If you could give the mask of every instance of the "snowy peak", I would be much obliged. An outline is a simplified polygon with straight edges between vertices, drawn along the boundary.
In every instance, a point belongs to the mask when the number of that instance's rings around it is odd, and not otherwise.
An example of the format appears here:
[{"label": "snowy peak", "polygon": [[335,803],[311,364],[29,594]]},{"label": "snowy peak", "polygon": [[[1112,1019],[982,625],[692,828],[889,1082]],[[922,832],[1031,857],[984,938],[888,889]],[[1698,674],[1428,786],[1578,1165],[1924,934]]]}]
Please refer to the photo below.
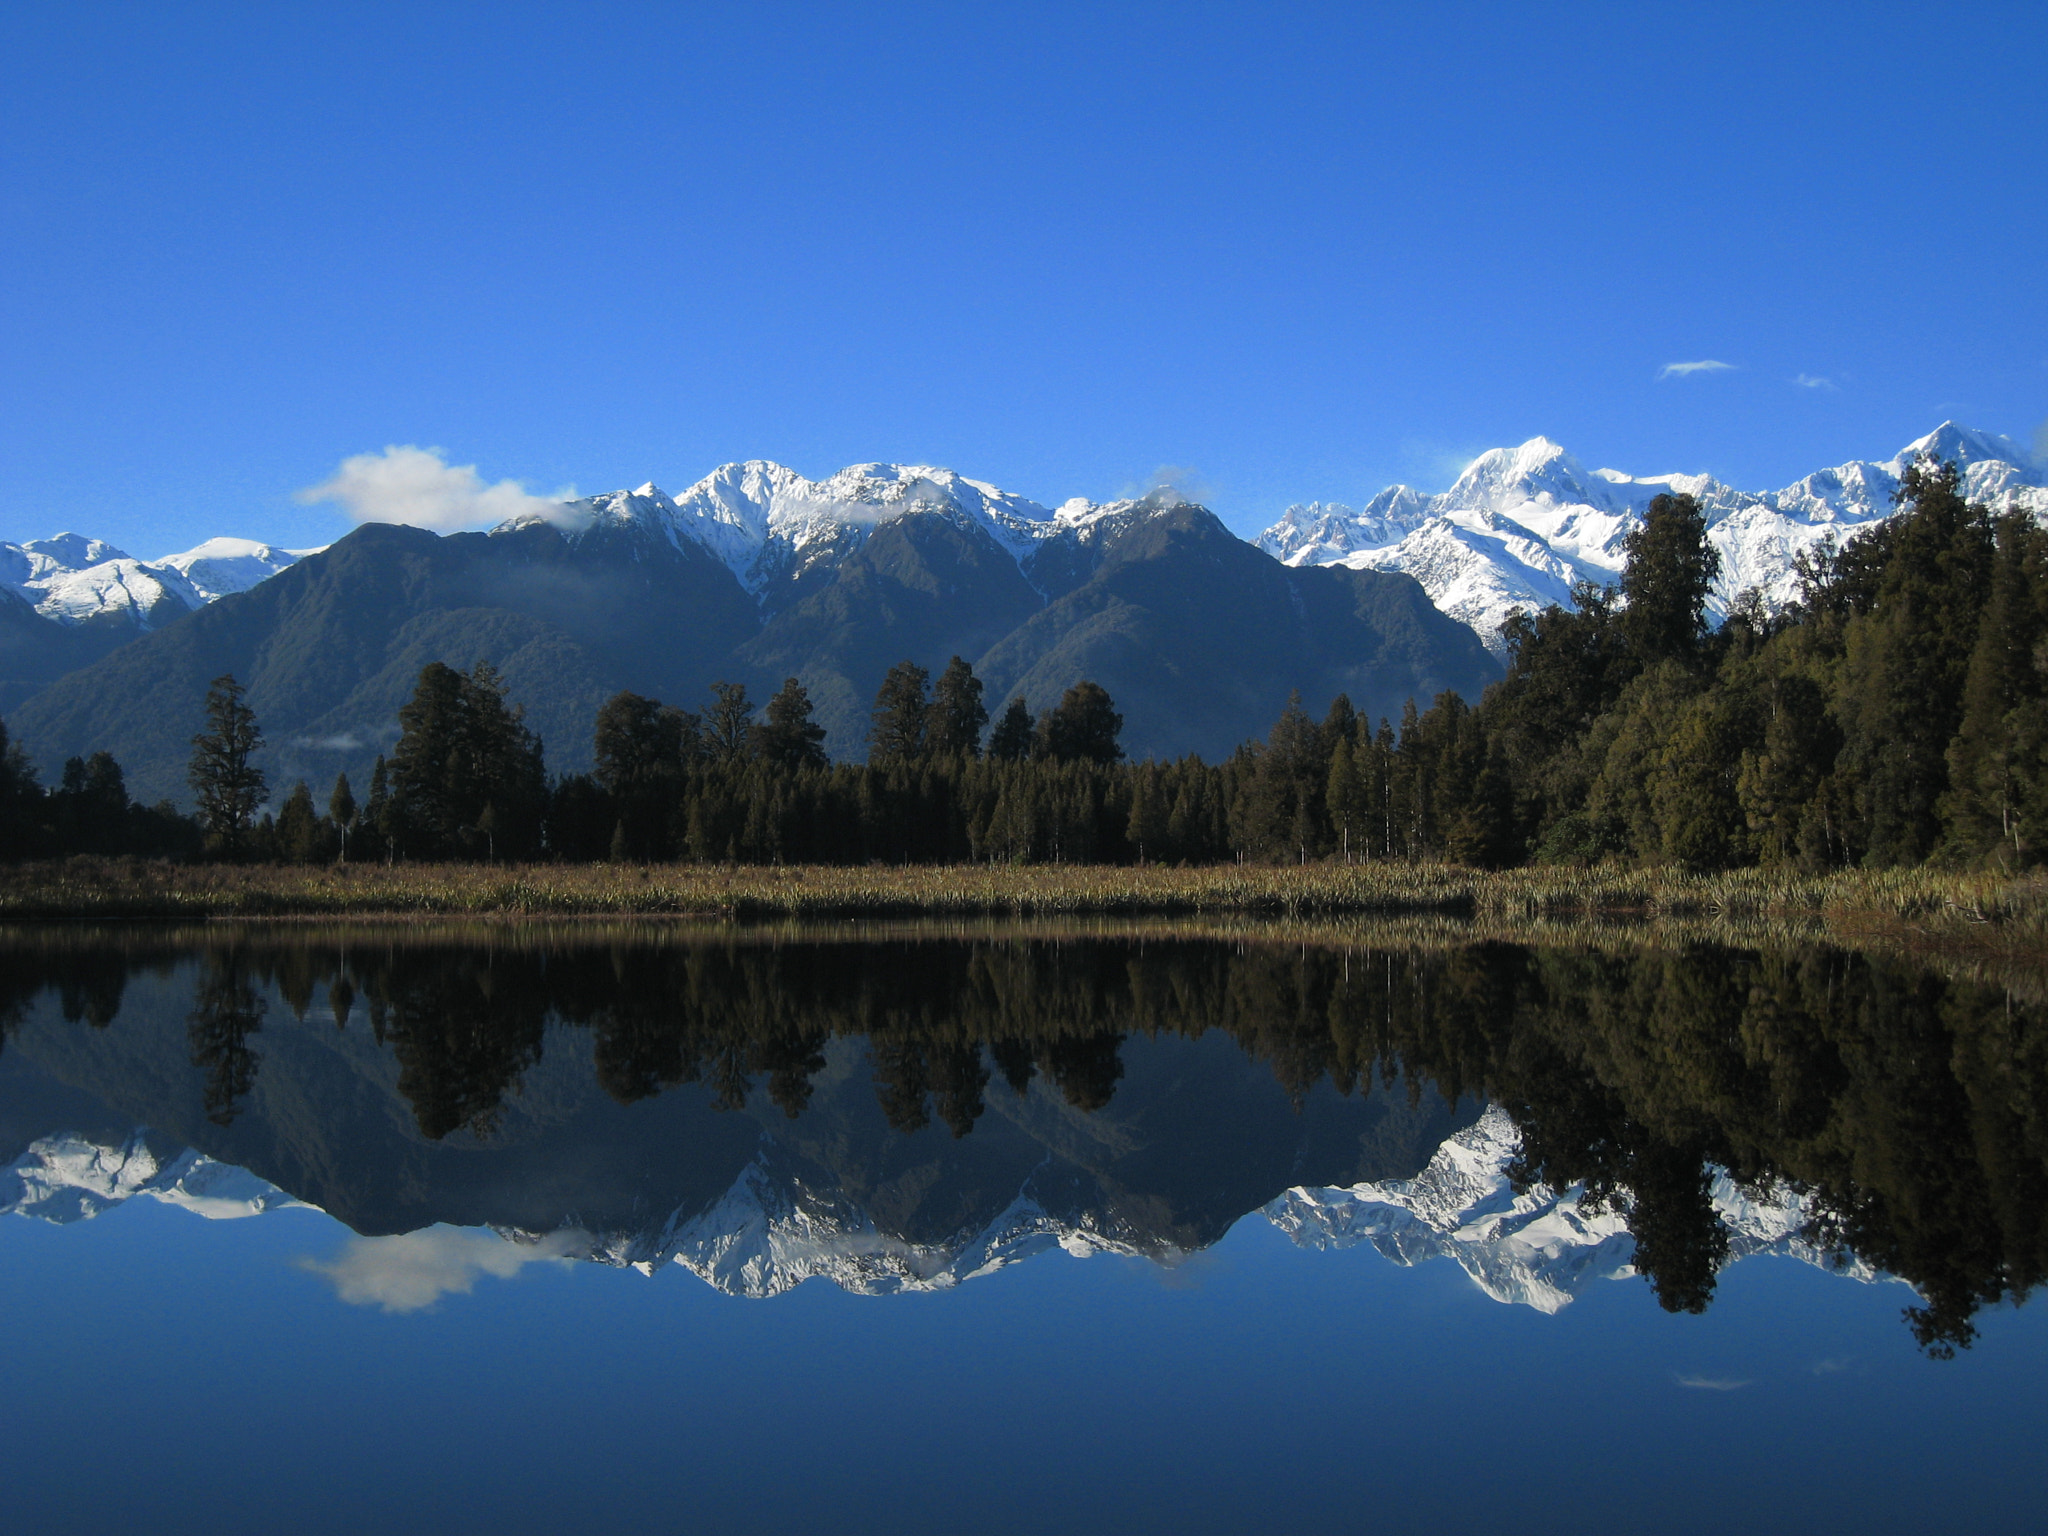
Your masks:
[{"label": "snowy peak", "polygon": [[1923,454],[1959,464],[1966,496],[1996,508],[2018,508],[2048,519],[2048,471],[2010,439],[1947,422],[1886,461],[1857,461],[1816,472],[1777,492],[1740,492],[1704,473],[1637,476],[1609,468],[1588,472],[1559,445],[1544,437],[1479,455],[1446,493],[1424,499],[1405,486],[1389,487],[1360,513],[1318,503],[1290,509],[1254,542],[1287,564],[1346,564],[1415,575],[1440,609],[1468,624],[1499,657],[1506,654],[1500,627],[1510,613],[1568,601],[1570,586],[1580,578],[1610,585],[1626,567],[1625,541],[1658,493],[1683,493],[1699,500],[1723,568],[1710,606],[1718,616],[1741,591],[1754,586],[1773,609],[1796,598],[1795,560],[1801,552],[1894,514],[1896,492],[1907,467]]},{"label": "snowy peak", "polygon": [[119,623],[147,630],[228,594],[248,589],[314,551],[288,551],[251,540],[216,537],[194,548],[153,561],[141,561],[104,542],[66,532],[54,538],[0,545],[0,580],[45,617],[64,624]]},{"label": "snowy peak", "polygon": [[142,1197],[173,1205],[210,1219],[229,1219],[261,1214],[273,1209],[309,1207],[247,1171],[211,1159],[188,1149],[166,1159],[151,1148],[147,1130],[139,1130],[118,1146],[104,1145],[82,1136],[67,1134],[37,1139],[0,1174],[0,1215],[15,1214],[62,1224],[91,1218],[130,1199]]},{"label": "snowy peak", "polygon": [[[987,484],[936,466],[872,463],[853,465],[813,482],[784,465],[757,460],[725,464],[672,499],[650,483],[633,492],[619,491],[567,504],[559,521],[573,538],[598,525],[638,527],[674,542],[699,545],[723,562],[756,598],[769,599],[779,586],[858,547],[875,528],[896,517],[918,513],[948,516],[984,531],[1018,560],[1042,541],[1079,521]],[[531,515],[493,531],[531,525]]]},{"label": "snowy peak", "polygon": [[[1265,1215],[1301,1246],[1320,1249],[1368,1244],[1402,1266],[1448,1256],[1492,1299],[1555,1314],[1598,1280],[1632,1276],[1634,1244],[1622,1214],[1587,1209],[1583,1189],[1514,1191],[1507,1172],[1519,1149],[1519,1134],[1508,1114],[1496,1104],[1471,1127],[1447,1140],[1415,1178],[1337,1188],[1291,1190],[1265,1208]],[[1721,1173],[1712,1186],[1712,1203],[1730,1234],[1729,1260],[1764,1254],[1792,1257],[1865,1282],[1879,1278],[1877,1271],[1842,1251],[1820,1247],[1806,1238],[1807,1211],[1804,1199],[1787,1185],[1763,1192],[1745,1190]]]},{"label": "snowy peak", "polygon": [[19,547],[43,571],[81,571],[110,560],[127,560],[131,558],[124,552],[102,541],[66,531],[50,539],[30,541]]},{"label": "snowy peak", "polygon": [[319,549],[290,551],[256,541],[225,537],[212,538],[190,550],[161,558],[154,565],[183,574],[203,601],[209,603],[225,595],[245,591]]},{"label": "snowy peak", "polygon": [[1982,432],[1947,420],[1933,432],[1909,444],[1895,457],[1890,467],[1899,472],[1916,459],[1925,456],[1956,463],[1965,470],[1979,464],[1992,463],[2014,467],[2023,472],[2032,471],[2023,483],[2037,486],[2047,484],[2039,473],[2042,468],[2022,446],[2004,435]]},{"label": "snowy peak", "polygon": [[1468,510],[1484,510],[1511,515],[1527,507],[1594,506],[1609,511],[1617,506],[1606,482],[1588,472],[1558,444],[1540,435],[1512,449],[1495,449],[1481,455],[1469,465],[1442,499],[1446,507]]}]

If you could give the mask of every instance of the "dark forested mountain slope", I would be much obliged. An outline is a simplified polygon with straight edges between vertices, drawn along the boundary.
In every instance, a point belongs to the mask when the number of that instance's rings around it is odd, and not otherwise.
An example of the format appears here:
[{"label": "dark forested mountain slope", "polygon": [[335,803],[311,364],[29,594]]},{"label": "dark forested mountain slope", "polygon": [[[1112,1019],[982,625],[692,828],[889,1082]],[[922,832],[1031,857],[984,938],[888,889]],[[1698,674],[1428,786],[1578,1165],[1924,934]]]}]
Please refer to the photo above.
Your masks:
[{"label": "dark forested mountain slope", "polygon": [[1448,687],[1476,697],[1497,671],[1471,630],[1437,611],[1413,578],[1337,568],[1288,569],[1235,537],[1203,508],[1180,504],[1104,532],[1096,569],[982,656],[977,665],[994,701],[1022,694],[1035,705],[1053,702],[1072,682],[1089,677],[1107,688],[1125,717],[1125,740],[1135,754],[1223,756],[1260,731],[1296,688],[1317,713],[1341,690],[1364,712],[1397,716],[1410,696],[1424,702]]},{"label": "dark forested mountain slope", "polygon": [[534,729],[574,765],[588,759],[591,718],[599,701],[622,686],[683,698],[703,691],[754,624],[753,605],[724,567],[699,551],[625,539],[588,541],[575,551],[546,526],[446,537],[402,527],[369,525],[248,592],[228,596],[71,674],[27,703],[12,721],[19,739],[47,767],[71,755],[109,749],[126,767],[137,798],[185,797],[184,772],[208,683],[225,672],[241,678],[269,741],[261,760],[277,789],[302,775],[324,786],[338,770],[367,776],[371,759],[397,735],[396,714],[426,661],[441,660],[465,669],[480,659],[498,665]]},{"label": "dark forested mountain slope", "polygon": [[569,536],[543,522],[446,537],[401,527],[368,525],[247,592],[230,595],[63,676],[9,716],[13,732],[50,774],[67,757],[108,749],[123,763],[138,799],[185,798],[185,769],[209,681],[226,672],[241,679],[268,739],[260,762],[278,792],[301,776],[323,789],[343,769],[362,787],[374,756],[396,738],[396,716],[426,662],[496,665],[559,772],[588,768],[595,707],[620,688],[700,709],[713,680],[746,682],[757,703],[791,674],[806,683],[834,757],[861,757],[872,699],[888,667],[907,658],[936,672],[958,653],[986,677],[991,713],[1017,692],[1042,708],[1083,677],[1102,682],[1126,717],[1124,745],[1131,754],[1226,753],[1264,728],[1294,688],[1316,709],[1340,689],[1377,714],[1452,687],[1474,696],[1498,671],[1469,629],[1435,611],[1414,579],[1372,571],[1289,569],[1232,535],[1203,508],[1136,503],[1090,527],[1047,539],[1021,560],[974,520],[945,510],[911,509],[816,557],[795,600],[764,604],[704,545],[629,521],[586,527]]}]

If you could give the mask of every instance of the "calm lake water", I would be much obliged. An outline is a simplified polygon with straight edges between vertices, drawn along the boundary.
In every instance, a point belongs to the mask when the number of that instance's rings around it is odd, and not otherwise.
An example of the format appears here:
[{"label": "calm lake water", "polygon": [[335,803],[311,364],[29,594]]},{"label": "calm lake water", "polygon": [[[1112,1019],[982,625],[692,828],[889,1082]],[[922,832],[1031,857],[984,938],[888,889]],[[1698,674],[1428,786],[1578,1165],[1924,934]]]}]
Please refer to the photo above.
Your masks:
[{"label": "calm lake water", "polygon": [[0,935],[0,1194],[9,1417],[0,1462],[9,1530],[303,1530],[1379,1530],[1976,1530],[2035,1526],[2048,1511],[2039,1451],[2048,1425],[2048,1322],[2023,1300],[2048,1269],[2048,1029],[2041,978],[1807,947],[1733,949],[1626,931],[1540,946],[1462,943],[1455,931],[760,931],[563,927],[20,930]]}]

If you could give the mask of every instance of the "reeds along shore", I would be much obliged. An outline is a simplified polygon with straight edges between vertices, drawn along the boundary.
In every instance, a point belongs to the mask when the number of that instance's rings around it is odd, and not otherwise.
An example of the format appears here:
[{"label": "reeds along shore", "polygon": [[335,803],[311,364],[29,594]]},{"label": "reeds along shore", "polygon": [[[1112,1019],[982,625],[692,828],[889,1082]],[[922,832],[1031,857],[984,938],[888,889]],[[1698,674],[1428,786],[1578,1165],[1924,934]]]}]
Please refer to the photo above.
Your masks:
[{"label": "reeds along shore", "polygon": [[0,869],[0,921],[310,917],[566,916],[711,918],[749,920],[856,917],[1237,915],[1295,919],[1360,914],[1434,914],[1491,926],[1583,916],[1816,922],[1845,937],[1877,929],[2005,949],[2048,949],[2048,877],[1921,870],[1857,871],[1807,877],[1752,869],[1699,875],[1663,871],[1541,868],[1485,872],[1448,864],[1162,867],[1067,865],[792,867],[612,864],[578,866],[427,864],[296,867],[205,865],[81,858]]}]

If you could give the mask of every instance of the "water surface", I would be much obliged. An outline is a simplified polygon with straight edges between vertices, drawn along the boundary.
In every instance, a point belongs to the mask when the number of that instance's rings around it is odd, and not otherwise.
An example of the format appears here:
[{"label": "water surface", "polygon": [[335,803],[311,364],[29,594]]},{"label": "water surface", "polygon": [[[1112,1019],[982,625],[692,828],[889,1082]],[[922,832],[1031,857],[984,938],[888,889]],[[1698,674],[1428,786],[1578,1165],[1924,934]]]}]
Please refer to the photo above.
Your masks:
[{"label": "water surface", "polygon": [[2048,1340],[2026,1298],[2048,1258],[2042,1009],[2036,980],[1813,946],[1733,949],[1624,932],[1534,947],[1342,928],[1311,935],[976,929],[747,931],[561,927],[22,930],[8,936],[0,998],[0,1204],[28,1219],[0,1224],[15,1425],[0,1447],[10,1505],[44,1526],[186,1529],[553,1529],[597,1519],[733,1530],[949,1521],[986,1529],[1350,1529],[1507,1520],[1538,1531],[1625,1520],[1654,1529],[1970,1529],[2035,1514]]}]

